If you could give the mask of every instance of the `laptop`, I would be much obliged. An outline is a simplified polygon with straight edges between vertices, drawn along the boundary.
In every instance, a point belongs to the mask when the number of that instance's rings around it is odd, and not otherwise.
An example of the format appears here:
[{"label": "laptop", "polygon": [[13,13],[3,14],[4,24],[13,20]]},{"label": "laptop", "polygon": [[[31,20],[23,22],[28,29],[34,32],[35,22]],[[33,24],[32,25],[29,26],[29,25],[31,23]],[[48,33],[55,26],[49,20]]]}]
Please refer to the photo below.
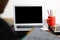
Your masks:
[{"label": "laptop", "polygon": [[14,21],[15,19],[14,24],[15,24],[14,28],[15,26],[15,31],[29,31],[33,28],[37,28],[40,27],[38,28],[43,27],[42,16],[42,6],[16,6],[14,7],[15,15]]}]

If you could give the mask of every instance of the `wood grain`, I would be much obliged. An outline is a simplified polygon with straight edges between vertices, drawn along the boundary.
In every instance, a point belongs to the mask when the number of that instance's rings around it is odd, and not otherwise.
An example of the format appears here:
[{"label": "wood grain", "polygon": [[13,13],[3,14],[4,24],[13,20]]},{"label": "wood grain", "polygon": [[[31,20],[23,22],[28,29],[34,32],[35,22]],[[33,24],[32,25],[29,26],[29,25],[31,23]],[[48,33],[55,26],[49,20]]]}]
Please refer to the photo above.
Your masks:
[{"label": "wood grain", "polygon": [[14,18],[3,18],[5,21],[11,25],[15,24],[14,23]]}]

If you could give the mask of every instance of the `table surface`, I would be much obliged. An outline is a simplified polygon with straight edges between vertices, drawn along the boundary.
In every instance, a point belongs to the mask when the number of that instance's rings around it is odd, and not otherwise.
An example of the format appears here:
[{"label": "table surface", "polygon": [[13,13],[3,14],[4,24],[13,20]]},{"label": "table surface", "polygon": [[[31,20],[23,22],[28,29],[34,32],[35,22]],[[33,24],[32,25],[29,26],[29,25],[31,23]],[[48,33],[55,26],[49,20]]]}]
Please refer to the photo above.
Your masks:
[{"label": "table surface", "polygon": [[23,40],[60,40],[60,38],[57,36],[49,32],[42,30],[39,28],[34,28],[34,30],[30,32],[27,36],[25,36]]},{"label": "table surface", "polygon": [[14,25],[14,18],[3,18],[8,24],[13,25]]}]

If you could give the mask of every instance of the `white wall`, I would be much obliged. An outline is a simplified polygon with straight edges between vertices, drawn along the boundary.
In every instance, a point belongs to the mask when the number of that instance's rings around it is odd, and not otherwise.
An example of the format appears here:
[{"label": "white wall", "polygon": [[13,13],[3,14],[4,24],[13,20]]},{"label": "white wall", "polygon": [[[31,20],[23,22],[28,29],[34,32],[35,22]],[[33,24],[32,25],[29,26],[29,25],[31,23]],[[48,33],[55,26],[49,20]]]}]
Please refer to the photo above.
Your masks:
[{"label": "white wall", "polygon": [[43,19],[46,19],[48,15],[47,10],[51,9],[54,10],[55,15],[56,17],[56,21],[57,19],[56,23],[60,24],[59,21],[60,23],[60,18],[59,20],[60,16],[59,13],[60,15],[60,1],[58,0],[10,0],[8,4],[4,13],[2,16],[3,17],[13,18],[14,12],[14,7],[13,9],[14,5],[15,5],[19,6],[17,5],[24,6],[25,5],[26,6],[30,5],[28,6],[32,5],[31,6],[35,5],[38,6],[42,6],[43,8]]}]

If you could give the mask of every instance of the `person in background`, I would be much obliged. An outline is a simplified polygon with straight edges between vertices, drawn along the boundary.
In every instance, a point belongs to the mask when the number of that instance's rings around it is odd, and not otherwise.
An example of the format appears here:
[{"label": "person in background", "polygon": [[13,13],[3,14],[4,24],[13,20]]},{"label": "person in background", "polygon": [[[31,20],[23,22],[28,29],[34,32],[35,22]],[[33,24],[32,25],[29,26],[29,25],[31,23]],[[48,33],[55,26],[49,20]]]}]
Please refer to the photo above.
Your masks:
[{"label": "person in background", "polygon": [[[9,25],[0,17],[0,36],[0,40],[17,40],[17,37],[16,36]],[[1,17],[1,15],[4,11],[7,4],[9,0],[0,0],[0,15]],[[6,13],[7,13],[7,12],[6,11]]]}]

